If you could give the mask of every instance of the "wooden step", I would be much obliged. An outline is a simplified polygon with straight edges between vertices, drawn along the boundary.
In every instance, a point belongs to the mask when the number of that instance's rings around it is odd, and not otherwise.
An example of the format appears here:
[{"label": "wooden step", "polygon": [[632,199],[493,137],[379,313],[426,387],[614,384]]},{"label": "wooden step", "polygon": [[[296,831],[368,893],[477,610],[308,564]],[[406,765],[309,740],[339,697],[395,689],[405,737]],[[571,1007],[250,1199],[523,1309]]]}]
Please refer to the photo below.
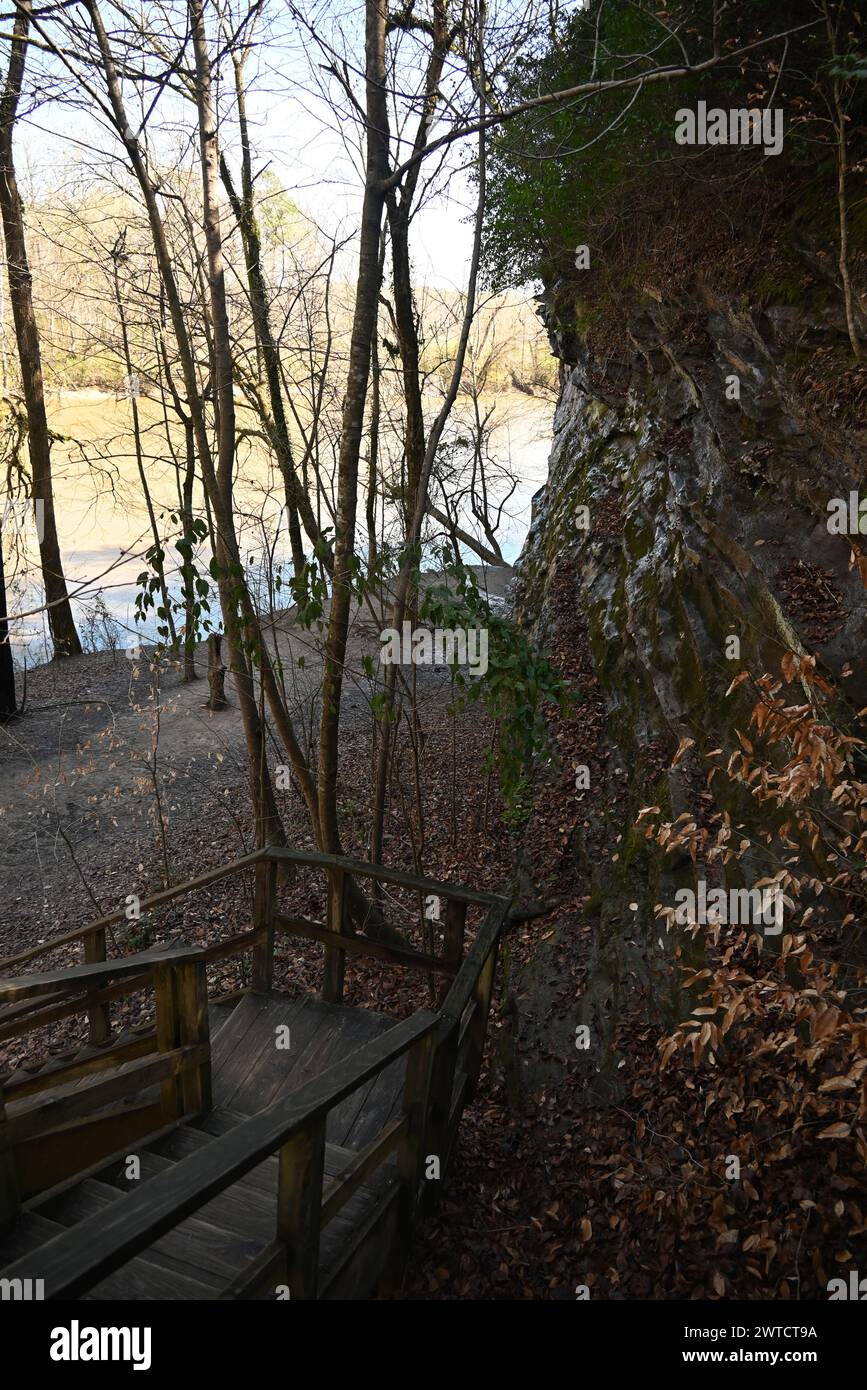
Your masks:
[{"label": "wooden step", "polygon": [[[278,1161],[271,1157],[93,1289],[87,1297],[112,1299],[173,1297],[214,1299],[272,1242],[275,1235]],[[43,1201],[26,1217],[18,1248],[3,1253],[4,1263],[32,1251],[56,1234],[102,1212],[139,1183],[151,1180],[244,1122],[247,1117],[218,1109],[201,1119],[197,1128],[185,1123],[138,1151],[140,1177],[128,1178],[126,1160],[114,1160],[97,1174]],[[325,1286],[332,1282],[348,1251],[359,1243],[397,1188],[393,1166],[376,1175],[373,1183],[363,1184],[321,1234],[320,1265]],[[354,1156],[352,1151],[327,1144],[325,1162],[326,1182],[343,1171]]]}]

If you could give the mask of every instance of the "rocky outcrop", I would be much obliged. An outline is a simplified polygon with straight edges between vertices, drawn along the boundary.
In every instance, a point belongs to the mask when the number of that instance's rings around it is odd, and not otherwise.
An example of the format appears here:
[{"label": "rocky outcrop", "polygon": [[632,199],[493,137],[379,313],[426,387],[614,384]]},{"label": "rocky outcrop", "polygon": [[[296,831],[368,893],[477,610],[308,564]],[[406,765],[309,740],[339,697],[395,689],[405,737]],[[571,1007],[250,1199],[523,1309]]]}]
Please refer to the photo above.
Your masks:
[{"label": "rocky outcrop", "polygon": [[[864,429],[836,422],[826,394],[818,405],[802,385],[811,356],[846,358],[844,323],[833,294],[811,305],[809,314],[788,304],[751,309],[736,297],[724,301],[698,285],[688,300],[669,305],[650,286],[641,292],[614,350],[603,355],[587,346],[579,308],[559,286],[542,308],[562,373],[548,481],[534,499],[532,525],[515,576],[516,611],[543,641],[555,641],[551,594],[569,582],[607,706],[610,741],[603,783],[626,782],[626,816],[621,795],[610,839],[623,836],[616,859],[575,865],[590,883],[600,919],[596,935],[598,971],[624,979],[635,965],[633,945],[646,966],[649,949],[660,947],[652,904],[670,900],[677,883],[690,880],[691,865],[655,861],[632,824],[640,806],[655,803],[674,816],[725,792],[707,790],[701,753],[735,745],[735,727],[746,729],[752,702],[743,689],[725,694],[739,670],[776,671],[786,650],[814,652],[842,692],[839,718],[867,703],[867,594],[852,559],[865,538],[830,533],[828,503],[867,489],[863,484]],[[696,741],[693,751],[673,770],[670,758],[684,737]],[[596,806],[610,803],[602,786]]]}]

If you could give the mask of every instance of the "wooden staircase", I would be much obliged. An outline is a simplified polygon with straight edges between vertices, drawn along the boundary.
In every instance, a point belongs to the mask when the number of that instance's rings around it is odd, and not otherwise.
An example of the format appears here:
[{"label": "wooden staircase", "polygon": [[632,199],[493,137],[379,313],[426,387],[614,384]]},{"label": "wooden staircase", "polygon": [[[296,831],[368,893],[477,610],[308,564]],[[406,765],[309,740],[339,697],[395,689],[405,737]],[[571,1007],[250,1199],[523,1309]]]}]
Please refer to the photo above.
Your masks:
[{"label": "wooden staircase", "polygon": [[[230,1005],[208,1000],[206,966],[216,951],[178,946],[0,981],[0,1038],[38,1029],[78,1011],[91,1018],[91,1034],[105,1035],[74,1053],[0,1077],[0,1273],[4,1280],[43,1279],[48,1298],[110,1299],[355,1298],[389,1293],[401,1277],[414,1223],[426,1198],[425,1164],[434,1155],[445,1172],[464,1105],[473,1092],[480,1067],[499,936],[508,905],[504,899],[419,879],[419,893],[437,892],[462,910],[447,912],[446,956],[435,963],[453,981],[440,1008],[397,1022],[384,1015],[305,995],[291,997],[268,988],[244,993]],[[364,952],[367,943],[339,922],[326,925],[279,917],[271,876],[278,850],[255,855],[257,922],[245,938],[254,955],[254,976],[270,981],[274,935],[280,921],[326,945],[326,981],[342,980],[341,936],[352,936],[345,949]],[[156,990],[153,1022],[113,1036],[106,1002],[143,988]],[[466,957],[455,959],[455,922],[473,901],[486,910]],[[314,855],[315,864],[340,875],[387,874],[387,870]],[[398,950],[393,964],[412,965],[420,953]],[[370,942],[374,959],[392,949]]]}]

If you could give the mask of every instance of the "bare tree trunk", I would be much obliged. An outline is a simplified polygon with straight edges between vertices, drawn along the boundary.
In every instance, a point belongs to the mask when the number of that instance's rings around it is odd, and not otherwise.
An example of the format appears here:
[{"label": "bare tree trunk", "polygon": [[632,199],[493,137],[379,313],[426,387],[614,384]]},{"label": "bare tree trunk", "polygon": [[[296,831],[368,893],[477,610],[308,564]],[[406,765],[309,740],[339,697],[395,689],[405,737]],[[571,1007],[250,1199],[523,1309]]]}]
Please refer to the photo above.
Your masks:
[{"label": "bare tree trunk", "polygon": [[377,333],[375,327],[371,344],[371,407],[369,428],[368,474],[366,496],[366,524],[368,539],[368,569],[371,573],[376,567],[378,556],[378,545],[376,531],[376,508],[378,493],[378,463],[381,408],[380,401],[380,381],[381,371],[378,352]]},{"label": "bare tree trunk", "polygon": [[0,103],[0,213],[3,221],[9,287],[28,423],[28,440],[32,477],[32,491],[36,512],[41,566],[49,623],[55,658],[80,654],[82,649],[72,614],[63,571],[55,518],[50,455],[51,443],[46,414],[40,346],[32,295],[32,280],[28,260],[22,208],[14,166],[13,137],[26,60],[27,40],[30,22],[30,0],[20,0],[16,13],[5,86]]},{"label": "bare tree trunk", "polygon": [[333,589],[326,645],[320,726],[318,785],[321,845],[325,851],[340,852],[337,799],[339,717],[351,598],[351,562],[354,552],[359,464],[371,359],[371,346],[377,320],[379,285],[379,252],[384,199],[383,182],[388,173],[389,134],[385,60],[386,0],[366,0],[366,113],[367,135],[366,184],[362,212],[358,270],[347,385],[343,403],[335,535]]},{"label": "bare tree trunk", "polygon": [[[162,371],[159,381],[162,400],[166,443],[174,462],[180,514],[184,535],[192,545],[194,513],[193,502],[196,470],[195,434],[191,416],[184,408],[175,385],[166,347],[164,328],[165,290],[160,286],[160,327],[154,335],[157,360],[161,363]],[[195,663],[194,637],[198,627],[196,608],[198,597],[195,586],[196,576],[192,549],[185,548],[182,555],[181,571],[184,594],[185,635],[183,657],[183,682],[188,683],[198,679]],[[183,473],[171,432],[166,401],[166,391],[170,395],[174,411],[183,428],[185,445],[185,461]]]},{"label": "bare tree trunk", "polygon": [[[437,449],[459,389],[475,307],[475,298],[481,252],[481,240],[486,188],[485,157],[485,131],[479,133],[478,194],[473,248],[462,329],[448,391],[428,437],[412,520],[406,538],[391,616],[391,626],[400,630],[406,611],[412,585],[412,575],[424,520],[429,505],[428,496],[430,480]],[[371,860],[381,862],[387,788],[391,722],[397,671],[396,663],[387,666],[373,801],[370,847]]]},{"label": "bare tree trunk", "polygon": [[[831,75],[835,133],[837,145],[837,195],[839,234],[839,255],[838,262],[843,290],[847,329],[852,351],[856,360],[860,360],[862,355],[857,326],[849,267],[848,240],[847,178],[848,168],[846,121],[842,100],[840,78],[836,75]],[[832,63],[838,59],[836,32],[831,20],[828,5],[824,3],[823,8],[828,41],[832,56]]]},{"label": "bare tree trunk", "polygon": [[4,722],[14,717],[18,712],[16,699],[15,678],[9,634],[5,577],[2,543],[2,525],[0,525],[0,722]]},{"label": "bare tree trunk", "polygon": [[[188,683],[198,679],[195,663],[195,647],[194,636],[197,626],[195,610],[196,599],[195,586],[195,571],[190,552],[183,556],[182,575],[185,594],[185,636],[183,658],[183,681]],[[184,421],[186,464],[181,491],[181,515],[185,537],[192,538],[193,508],[193,494],[195,478],[195,445],[192,421],[187,417]]]},{"label": "bare tree trunk", "polygon": [[[400,196],[393,190],[387,196],[387,208],[392,254],[395,323],[401,360],[406,416],[405,451],[407,470],[404,504],[404,532],[409,532],[417,499],[425,452],[425,438],[418,325],[413,296],[409,247],[409,227],[421,166],[417,165],[407,173]],[[413,149],[424,148],[437,104],[442,71],[451,42],[448,23],[447,0],[434,0],[432,7],[432,45],[425,78],[425,95]]]}]

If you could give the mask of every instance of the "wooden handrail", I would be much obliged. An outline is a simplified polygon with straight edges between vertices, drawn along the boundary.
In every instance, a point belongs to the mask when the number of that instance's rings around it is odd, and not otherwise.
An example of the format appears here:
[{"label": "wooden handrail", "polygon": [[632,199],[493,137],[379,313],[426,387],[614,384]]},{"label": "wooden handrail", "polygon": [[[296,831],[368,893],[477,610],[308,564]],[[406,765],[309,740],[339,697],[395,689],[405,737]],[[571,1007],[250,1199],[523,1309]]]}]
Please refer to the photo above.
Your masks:
[{"label": "wooden handrail", "polygon": [[497,898],[485,918],[442,1005],[441,1012],[447,1021],[459,1023],[487,959],[496,945],[510,904],[507,899]]},{"label": "wooden handrail", "polygon": [[304,918],[275,914],[273,921],[275,930],[313,940],[346,952],[378,959],[397,965],[422,969],[452,977],[458,972],[456,966],[431,955],[406,948],[390,946],[361,935],[349,935],[341,936],[322,925]]},{"label": "wooden handrail", "polygon": [[[146,897],[140,901],[140,912],[144,915],[190,892],[204,887],[227,876],[265,862],[344,871],[354,876],[397,884],[427,895],[436,895],[453,902],[488,907],[509,901],[499,895],[466,888],[459,884],[432,879],[406,871],[337,855],[269,846],[231,860],[196,877]],[[111,927],[126,920],[126,907],[1,959],[0,969],[7,970],[49,953],[58,947],[80,941],[88,942]]]},{"label": "wooden handrail", "polygon": [[122,1201],[89,1218],[4,1270],[4,1278],[35,1277],[43,1279],[46,1299],[73,1298],[86,1291],[274,1153],[303,1130],[324,1122],[329,1110],[432,1032],[438,1022],[437,1015],[421,1010],[331,1068],[163,1173],[157,1174]]},{"label": "wooden handrail", "polygon": [[65,969],[0,980],[0,999],[15,1001],[48,994],[53,996],[60,988],[65,992],[91,989],[110,980],[140,973],[144,967],[150,970],[162,964],[178,964],[199,959],[203,955],[202,948],[179,946],[162,947],[98,964],[69,967]]},{"label": "wooden handrail", "polygon": [[434,894],[470,904],[485,906],[502,903],[508,906],[508,900],[500,895],[466,888],[459,884],[435,880],[407,871],[342,856],[311,851],[298,851],[287,848],[270,846],[261,851],[262,857],[275,862],[289,863],[303,867],[342,869],[353,876],[364,877],[397,884],[428,894]]}]

